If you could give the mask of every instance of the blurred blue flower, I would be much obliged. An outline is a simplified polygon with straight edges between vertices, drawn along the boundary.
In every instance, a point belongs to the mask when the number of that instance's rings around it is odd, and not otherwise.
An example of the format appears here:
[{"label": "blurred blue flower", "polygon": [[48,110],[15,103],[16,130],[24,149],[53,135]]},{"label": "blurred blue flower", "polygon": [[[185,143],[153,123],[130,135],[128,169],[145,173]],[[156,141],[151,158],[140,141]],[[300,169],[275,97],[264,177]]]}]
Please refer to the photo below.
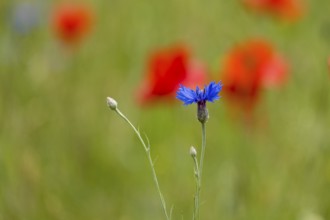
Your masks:
[{"label": "blurred blue flower", "polygon": [[193,90],[182,85],[181,84],[179,89],[178,89],[176,98],[182,101],[183,101],[184,105],[188,105],[194,103],[200,104],[204,104],[207,102],[205,101],[213,102],[221,97],[217,94],[222,90],[222,86],[221,82],[218,83],[212,82],[209,85],[205,86],[203,90],[201,90],[197,85],[196,90]]},{"label": "blurred blue flower", "polygon": [[20,3],[15,6],[12,10],[11,15],[11,24],[13,28],[14,31],[21,34],[25,34],[29,32],[34,28],[40,23],[40,7],[38,7],[38,5],[32,3],[24,2],[25,3]]}]

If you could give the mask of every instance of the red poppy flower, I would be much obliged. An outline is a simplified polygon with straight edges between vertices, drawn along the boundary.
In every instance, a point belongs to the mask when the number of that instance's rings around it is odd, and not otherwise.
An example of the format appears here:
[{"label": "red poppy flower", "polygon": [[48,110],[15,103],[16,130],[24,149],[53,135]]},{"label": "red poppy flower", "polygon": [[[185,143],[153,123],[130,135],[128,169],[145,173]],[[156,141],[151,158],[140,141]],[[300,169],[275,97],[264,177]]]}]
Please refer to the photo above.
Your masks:
[{"label": "red poppy flower", "polygon": [[248,6],[257,10],[265,12],[269,12],[273,14],[277,15],[283,18],[291,19],[295,19],[299,17],[301,15],[302,11],[302,6],[301,2],[297,2],[300,0],[244,0],[247,6]]},{"label": "red poppy flower", "polygon": [[277,53],[269,43],[261,40],[251,40],[239,45],[232,50],[225,61],[223,74],[222,78],[224,86],[224,95],[233,103],[239,106],[239,108],[249,112],[254,108],[261,94],[263,88],[271,86],[278,86],[283,84],[287,77],[287,65],[283,58]]},{"label": "red poppy flower", "polygon": [[83,37],[87,34],[90,29],[92,22],[92,13],[90,8],[85,5],[81,4],[63,4],[56,7],[53,12],[53,24],[55,33],[56,33],[61,41],[67,44],[72,44],[80,42]]},{"label": "red poppy flower", "polygon": [[205,70],[202,64],[192,60],[188,51],[185,47],[179,46],[174,47],[158,51],[151,55],[149,62],[148,71],[146,75],[146,78],[138,90],[137,96],[139,104],[146,104],[164,98],[174,99],[175,93],[181,83],[187,86],[203,85],[206,80]]}]

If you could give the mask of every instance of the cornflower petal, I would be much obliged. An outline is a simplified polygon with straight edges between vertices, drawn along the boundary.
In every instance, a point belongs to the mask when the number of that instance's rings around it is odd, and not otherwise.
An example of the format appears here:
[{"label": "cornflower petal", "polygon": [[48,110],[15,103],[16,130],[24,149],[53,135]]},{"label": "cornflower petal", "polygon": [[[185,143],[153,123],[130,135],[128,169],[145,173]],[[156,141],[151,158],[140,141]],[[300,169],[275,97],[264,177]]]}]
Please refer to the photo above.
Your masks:
[{"label": "cornflower petal", "polygon": [[222,87],[222,86],[220,82],[216,84],[215,82],[211,82],[205,89],[205,99],[210,102],[214,102],[214,101],[219,99],[221,97],[217,94],[221,91]]},{"label": "cornflower petal", "polygon": [[196,98],[196,96],[195,91],[189,88],[185,87],[181,85],[180,86],[180,87],[177,92],[177,98],[185,103],[184,104],[184,105],[188,105],[194,103]]}]

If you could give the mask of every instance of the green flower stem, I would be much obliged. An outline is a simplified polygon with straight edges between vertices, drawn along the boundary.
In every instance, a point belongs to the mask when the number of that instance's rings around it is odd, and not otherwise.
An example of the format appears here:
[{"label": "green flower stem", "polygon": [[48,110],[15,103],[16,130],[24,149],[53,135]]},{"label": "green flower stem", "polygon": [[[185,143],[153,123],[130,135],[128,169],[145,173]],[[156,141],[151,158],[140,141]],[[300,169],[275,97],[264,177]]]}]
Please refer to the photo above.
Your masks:
[{"label": "green flower stem", "polygon": [[154,164],[151,157],[150,148],[150,144],[146,145],[140,133],[135,127],[123,113],[117,108],[115,109],[114,109],[118,115],[124,119],[132,128],[138,137],[145,151],[151,168],[154,182],[156,186],[158,193],[159,194],[163,210],[167,220],[169,220],[171,219],[167,212],[166,203],[162,194],[160,188],[158,180],[155,169],[154,168]]},{"label": "green flower stem", "polygon": [[194,207],[193,220],[198,220],[199,218],[199,204],[200,186],[200,182],[201,184],[200,177],[200,172],[197,159],[196,156],[193,156],[194,164],[195,177],[196,183],[196,190],[194,198]]},{"label": "green flower stem", "polygon": [[207,122],[201,122],[202,128],[202,146],[200,160],[199,165],[198,163],[196,155],[193,155],[195,175],[196,185],[196,190],[194,198],[194,207],[193,220],[199,220],[200,216],[200,196],[202,181],[202,172],[204,159],[206,143],[206,130],[205,123]]},{"label": "green flower stem", "polygon": [[205,122],[200,124],[202,125],[202,147],[200,159],[200,180],[202,179],[202,175],[203,165],[205,152],[206,142],[206,133]]},{"label": "green flower stem", "polygon": [[202,183],[202,177],[203,165],[205,153],[206,141],[206,133],[205,122],[201,122],[202,128],[202,146],[200,160],[199,166],[198,179],[197,194],[196,192],[197,202],[197,216],[195,216],[196,220],[200,219],[199,218],[200,208],[200,195]]}]

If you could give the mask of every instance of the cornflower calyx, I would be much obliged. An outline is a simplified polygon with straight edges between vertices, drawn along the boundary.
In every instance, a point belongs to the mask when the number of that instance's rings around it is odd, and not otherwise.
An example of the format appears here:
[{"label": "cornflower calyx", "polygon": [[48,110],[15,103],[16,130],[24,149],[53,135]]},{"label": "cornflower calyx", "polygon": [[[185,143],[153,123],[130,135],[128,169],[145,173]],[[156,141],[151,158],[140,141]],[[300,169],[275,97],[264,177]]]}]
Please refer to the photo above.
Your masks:
[{"label": "cornflower calyx", "polygon": [[204,123],[208,120],[209,116],[208,109],[206,107],[206,102],[204,101],[202,101],[197,103],[197,119],[202,123]]}]

